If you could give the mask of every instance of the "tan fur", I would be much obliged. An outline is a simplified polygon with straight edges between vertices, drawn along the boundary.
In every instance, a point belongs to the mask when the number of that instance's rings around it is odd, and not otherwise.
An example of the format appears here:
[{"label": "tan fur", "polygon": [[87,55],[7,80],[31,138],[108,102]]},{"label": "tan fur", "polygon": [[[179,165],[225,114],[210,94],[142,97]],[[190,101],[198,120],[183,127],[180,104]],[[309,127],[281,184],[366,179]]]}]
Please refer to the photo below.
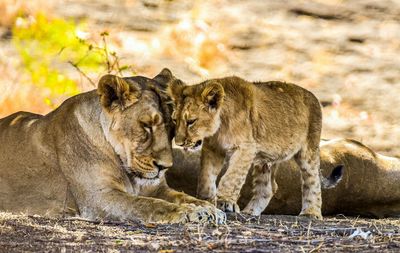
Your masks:
[{"label": "tan fur", "polygon": [[[167,132],[170,127],[168,112],[161,102],[163,94],[158,91],[159,84],[154,80],[142,77],[121,78],[111,75],[106,75],[100,80],[98,89],[72,97],[66,101],[58,108],[45,116],[24,112],[16,113],[0,120],[0,210],[7,211],[56,216],[65,215],[80,215],[88,219],[103,218],[125,220],[137,219],[148,222],[167,222],[208,221],[215,217],[222,222],[225,215],[220,211],[216,211],[210,204],[169,188],[165,180],[165,169],[172,166],[171,139]],[[164,122],[164,113],[168,120]]]},{"label": "tan fur", "polygon": [[[321,109],[318,101],[312,93],[296,85],[282,82],[251,83],[237,77],[228,77],[219,79],[212,79],[196,85],[188,86],[174,79],[170,84],[169,93],[175,104],[175,110],[173,117],[176,122],[175,140],[176,144],[188,149],[198,147],[200,142],[204,142],[202,150],[202,169],[200,173],[197,196],[212,202],[216,199],[219,208],[226,211],[239,211],[236,203],[252,163],[261,168],[256,171],[263,180],[256,180],[260,185],[255,185],[253,198],[243,212],[258,215],[268,204],[273,195],[271,175],[272,171],[270,167],[294,157],[301,169],[302,187],[302,209],[300,214],[321,219],[321,189],[319,171],[319,144],[321,128]],[[225,174],[221,179],[217,190],[215,181],[221,170],[225,157],[229,157],[229,166]]]},{"label": "tan fur", "polygon": [[[323,175],[328,175],[335,166],[343,164],[345,168],[342,181],[333,189],[322,191],[322,215],[334,215],[339,214],[380,218],[387,217],[400,217],[400,190],[399,186],[400,176],[400,159],[381,155],[374,152],[366,146],[356,141],[348,139],[338,139],[321,143],[321,170]],[[275,193],[264,213],[269,214],[277,214],[296,215],[301,209],[301,184],[299,167],[294,159],[280,163],[275,175],[277,185]],[[200,152],[192,153],[184,152],[179,149],[174,149],[174,167],[167,172],[167,180],[170,186],[176,189],[180,190],[195,196],[198,176],[200,169]],[[253,188],[252,184],[253,176],[250,172],[242,189],[238,204],[243,208],[251,200]]]}]

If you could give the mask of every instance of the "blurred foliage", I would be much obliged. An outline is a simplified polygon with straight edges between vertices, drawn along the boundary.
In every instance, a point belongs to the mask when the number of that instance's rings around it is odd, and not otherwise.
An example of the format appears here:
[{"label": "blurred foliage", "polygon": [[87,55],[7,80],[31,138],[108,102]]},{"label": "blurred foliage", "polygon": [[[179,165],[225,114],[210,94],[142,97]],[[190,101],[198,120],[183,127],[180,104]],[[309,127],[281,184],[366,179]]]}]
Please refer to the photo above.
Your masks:
[{"label": "blurred foliage", "polygon": [[[79,89],[77,83],[68,76],[66,64],[71,64],[83,72],[97,72],[104,71],[104,62],[107,57],[102,49],[94,46],[86,41],[85,23],[77,23],[58,18],[50,19],[43,14],[39,13],[33,17],[27,18],[18,18],[13,28],[13,43],[17,49],[21,57],[26,70],[30,75],[32,83],[37,86],[48,89],[52,95],[58,96],[62,94],[70,96],[79,93]],[[52,101],[46,97],[45,101],[48,105]]]}]

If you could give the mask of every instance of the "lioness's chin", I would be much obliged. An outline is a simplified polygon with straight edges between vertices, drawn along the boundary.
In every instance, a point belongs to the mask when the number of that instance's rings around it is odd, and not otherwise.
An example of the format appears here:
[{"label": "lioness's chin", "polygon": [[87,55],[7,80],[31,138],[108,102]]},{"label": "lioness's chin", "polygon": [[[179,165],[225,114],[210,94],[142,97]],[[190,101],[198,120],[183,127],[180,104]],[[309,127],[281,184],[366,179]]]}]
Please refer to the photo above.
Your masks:
[{"label": "lioness's chin", "polygon": [[146,173],[139,172],[135,171],[134,171],[131,173],[133,177],[145,180],[156,180],[160,178],[160,172]]},{"label": "lioness's chin", "polygon": [[153,172],[149,173],[144,173],[134,168],[126,166],[124,166],[125,170],[127,173],[130,179],[133,180],[150,181],[158,181],[160,178],[164,173],[164,171]]},{"label": "lioness's chin", "polygon": [[133,182],[137,185],[146,186],[158,185],[160,182],[160,178],[161,176],[159,172],[156,177],[146,177],[142,175],[135,175],[131,174],[130,179]]}]

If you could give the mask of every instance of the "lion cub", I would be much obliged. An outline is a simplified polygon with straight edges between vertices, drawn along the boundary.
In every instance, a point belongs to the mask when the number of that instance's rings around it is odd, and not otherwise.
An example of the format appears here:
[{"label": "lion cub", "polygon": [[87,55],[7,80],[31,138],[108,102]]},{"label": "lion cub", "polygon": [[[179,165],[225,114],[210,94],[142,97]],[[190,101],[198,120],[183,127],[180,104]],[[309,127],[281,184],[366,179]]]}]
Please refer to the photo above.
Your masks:
[{"label": "lion cub", "polygon": [[[164,69],[164,81],[168,83],[167,92],[171,97],[175,107],[171,118],[176,122],[175,137],[175,143],[187,150],[196,150],[202,146],[201,165],[197,194],[199,198],[217,202],[218,207],[223,210],[239,212],[237,201],[251,165],[254,164],[256,174],[254,183],[253,196],[243,212],[258,216],[265,209],[273,195],[275,186],[273,178],[275,164],[294,157],[301,168],[302,188],[302,209],[300,215],[321,219],[321,193],[319,143],[320,139],[322,114],[318,99],[310,92],[296,85],[288,83],[275,81],[267,82],[249,82],[236,76],[217,79],[212,79],[196,85],[189,86],[172,76],[171,71]],[[229,165],[226,172],[221,178],[217,190],[216,185],[217,176],[221,171],[225,157],[229,157]]]}]

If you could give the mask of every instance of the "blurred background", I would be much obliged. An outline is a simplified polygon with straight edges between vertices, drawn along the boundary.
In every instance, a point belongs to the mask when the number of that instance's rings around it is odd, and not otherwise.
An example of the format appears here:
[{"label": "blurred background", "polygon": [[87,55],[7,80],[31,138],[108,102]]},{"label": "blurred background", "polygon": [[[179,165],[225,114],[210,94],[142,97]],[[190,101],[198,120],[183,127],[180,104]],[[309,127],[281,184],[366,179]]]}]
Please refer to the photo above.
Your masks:
[{"label": "blurred background", "polygon": [[73,0],[0,0],[0,117],[22,110],[44,114],[55,108],[65,99],[80,92],[94,89],[99,77],[108,72],[126,76],[135,75],[155,76],[164,66],[170,68],[176,76],[189,83],[229,75],[237,75],[253,81],[282,80],[295,83],[314,92],[324,105],[324,138],[353,138],[371,146],[375,150],[385,154],[399,156],[400,152],[400,0],[283,0],[279,1],[255,0],[242,1],[236,0],[114,0],[81,1]]}]

